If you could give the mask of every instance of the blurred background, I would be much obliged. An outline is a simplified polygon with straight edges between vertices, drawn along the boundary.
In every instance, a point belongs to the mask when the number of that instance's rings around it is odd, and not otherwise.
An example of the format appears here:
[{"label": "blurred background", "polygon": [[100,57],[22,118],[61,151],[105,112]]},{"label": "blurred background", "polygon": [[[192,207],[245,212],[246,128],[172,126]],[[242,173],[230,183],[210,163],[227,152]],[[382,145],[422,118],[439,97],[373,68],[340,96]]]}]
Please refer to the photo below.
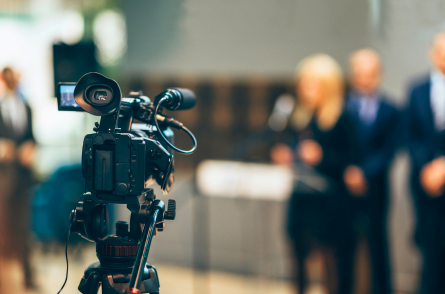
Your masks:
[{"label": "blurred background", "polygon": [[[287,205],[293,178],[287,169],[270,165],[270,148],[274,142],[266,138],[260,140],[251,155],[243,151],[242,138],[266,129],[276,101],[283,94],[295,95],[294,71],[298,62],[310,54],[323,52],[335,58],[346,73],[350,52],[363,47],[372,47],[380,53],[384,70],[382,89],[399,109],[406,105],[408,85],[416,75],[427,73],[430,67],[427,50],[435,33],[444,28],[445,0],[397,0],[311,0],[258,1],[140,0],[127,1],[111,0],[0,0],[0,68],[10,66],[20,74],[19,88],[33,112],[33,130],[37,148],[33,168],[36,180],[30,199],[31,268],[35,286],[27,291],[24,286],[20,262],[3,262],[0,268],[0,290],[5,293],[11,289],[23,293],[55,292],[62,285],[65,273],[64,253],[69,214],[84,187],[80,166],[83,137],[91,131],[97,118],[85,113],[58,112],[54,89],[57,82],[76,82],[85,72],[98,71],[118,82],[124,95],[131,90],[142,90],[149,98],[172,86],[188,87],[196,93],[197,105],[193,109],[171,114],[194,132],[199,143],[197,151],[191,156],[176,155],[176,182],[170,194],[165,196],[156,186],[155,191],[161,199],[175,198],[178,204],[176,221],[167,223],[165,231],[154,238],[148,261],[158,267],[162,293],[295,293],[293,256],[285,228]],[[409,157],[402,147],[392,161],[388,229],[391,258],[392,288],[395,293],[415,293],[418,286],[421,258],[413,242],[414,216],[408,183]],[[68,251],[70,270],[65,293],[77,293],[77,287],[86,265],[96,261],[94,244],[72,235]],[[354,293],[368,293],[370,282],[366,245],[358,249],[354,285]],[[309,293],[327,293],[323,281],[323,266],[318,254],[309,257]],[[124,207],[113,210],[114,219],[128,220],[129,215]],[[176,137],[177,145],[186,147],[189,139],[178,132]]]}]

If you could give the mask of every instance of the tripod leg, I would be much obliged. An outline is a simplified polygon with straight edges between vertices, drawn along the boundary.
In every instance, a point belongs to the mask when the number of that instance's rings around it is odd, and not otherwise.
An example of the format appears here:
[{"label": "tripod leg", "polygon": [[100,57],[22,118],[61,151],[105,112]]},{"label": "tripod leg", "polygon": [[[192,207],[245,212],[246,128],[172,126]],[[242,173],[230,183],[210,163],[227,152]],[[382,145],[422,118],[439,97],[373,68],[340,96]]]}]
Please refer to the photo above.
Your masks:
[{"label": "tripod leg", "polygon": [[86,294],[97,294],[99,287],[100,279],[100,275],[96,272],[92,272],[87,278],[83,277],[78,287],[78,289],[81,293]]}]

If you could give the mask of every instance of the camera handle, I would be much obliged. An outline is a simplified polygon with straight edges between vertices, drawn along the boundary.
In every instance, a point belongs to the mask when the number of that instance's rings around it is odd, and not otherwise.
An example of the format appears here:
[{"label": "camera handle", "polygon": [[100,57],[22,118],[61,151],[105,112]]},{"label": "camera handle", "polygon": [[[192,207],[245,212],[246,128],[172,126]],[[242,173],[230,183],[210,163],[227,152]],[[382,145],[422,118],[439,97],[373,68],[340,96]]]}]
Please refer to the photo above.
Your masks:
[{"label": "camera handle", "polygon": [[147,218],[142,235],[135,262],[131,273],[131,277],[129,283],[126,293],[132,293],[139,294],[141,293],[140,288],[143,273],[146,266],[146,262],[150,248],[158,216],[159,213],[163,213],[164,208],[159,205],[162,203],[163,207],[163,202],[161,201],[153,207],[153,205],[150,209],[149,217]]},{"label": "camera handle", "polygon": [[150,205],[148,212],[148,216],[145,223],[136,257],[131,274],[131,276],[126,293],[130,293],[141,294],[140,286],[144,272],[146,267],[146,263],[153,237],[156,231],[163,231],[164,227],[164,220],[174,220],[176,215],[176,202],[173,200],[169,200],[167,210],[165,211],[164,201],[155,199]]}]

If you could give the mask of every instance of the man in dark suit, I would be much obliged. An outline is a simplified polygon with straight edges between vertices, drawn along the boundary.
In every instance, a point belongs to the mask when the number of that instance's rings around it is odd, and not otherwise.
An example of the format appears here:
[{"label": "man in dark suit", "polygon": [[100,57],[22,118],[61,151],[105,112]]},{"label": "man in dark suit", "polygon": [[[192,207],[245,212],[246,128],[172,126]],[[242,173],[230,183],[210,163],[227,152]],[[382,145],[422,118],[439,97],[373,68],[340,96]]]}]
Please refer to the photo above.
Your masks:
[{"label": "man in dark suit", "polygon": [[17,90],[18,76],[11,68],[7,67],[1,72],[0,77],[4,90],[0,97],[0,233],[2,237],[0,244],[0,256],[3,261],[10,259],[19,260],[23,267],[25,284],[29,287],[33,287],[30,265],[30,253],[28,241],[29,233],[29,190],[32,184],[32,175],[31,168],[34,157],[35,142],[32,131],[32,121],[31,110]]},{"label": "man in dark suit", "polygon": [[423,258],[423,265],[420,288],[420,293],[425,294],[445,293],[445,191],[445,68],[445,32],[436,35],[430,50],[430,57],[433,67],[429,75],[413,85],[409,94],[410,104],[408,109],[409,127],[408,145],[412,161],[411,185],[417,219],[415,239],[421,251]]},{"label": "man in dark suit", "polygon": [[384,294],[391,293],[390,272],[390,266],[387,237],[387,215],[389,198],[388,194],[388,168],[398,142],[397,129],[400,125],[398,111],[386,101],[386,97],[378,90],[382,75],[382,68],[379,55],[373,49],[362,49],[353,53],[350,58],[350,80],[351,88],[347,98],[346,111],[354,123],[355,137],[357,148],[354,160],[355,164],[348,167],[344,173],[344,180],[351,197],[350,206],[351,212],[350,223],[352,236],[346,240],[344,249],[350,257],[345,262],[345,276],[352,275],[353,258],[359,235],[364,235],[368,245],[371,265],[371,281],[372,293]]}]

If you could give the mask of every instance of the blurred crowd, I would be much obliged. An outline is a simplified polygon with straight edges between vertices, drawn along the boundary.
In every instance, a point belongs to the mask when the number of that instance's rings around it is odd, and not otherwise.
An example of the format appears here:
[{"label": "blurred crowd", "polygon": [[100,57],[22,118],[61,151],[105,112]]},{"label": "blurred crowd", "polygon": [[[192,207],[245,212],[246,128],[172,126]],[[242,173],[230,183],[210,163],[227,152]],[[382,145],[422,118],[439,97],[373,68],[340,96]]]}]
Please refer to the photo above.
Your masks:
[{"label": "blurred crowd", "polygon": [[411,156],[412,167],[410,183],[416,215],[415,241],[421,252],[423,260],[419,293],[445,293],[445,262],[445,47],[445,33],[438,33],[428,51],[432,65],[430,73],[426,73],[413,83],[408,92],[409,106],[404,109],[396,108],[379,88],[383,75],[383,66],[379,55],[374,49],[364,48],[350,54],[348,75],[344,75],[339,65],[332,57],[322,54],[312,55],[300,62],[296,70],[296,107],[291,117],[287,128],[271,151],[272,162],[302,169],[309,166],[332,184],[326,191],[303,191],[296,189],[290,199],[288,218],[288,233],[291,238],[295,255],[299,293],[304,293],[308,283],[305,261],[313,249],[321,252],[325,266],[325,280],[329,293],[352,293],[356,252],[359,238],[366,240],[370,263],[370,282],[372,293],[379,294],[391,293],[390,256],[387,237],[389,193],[388,173],[392,158],[399,147],[407,147]]}]

